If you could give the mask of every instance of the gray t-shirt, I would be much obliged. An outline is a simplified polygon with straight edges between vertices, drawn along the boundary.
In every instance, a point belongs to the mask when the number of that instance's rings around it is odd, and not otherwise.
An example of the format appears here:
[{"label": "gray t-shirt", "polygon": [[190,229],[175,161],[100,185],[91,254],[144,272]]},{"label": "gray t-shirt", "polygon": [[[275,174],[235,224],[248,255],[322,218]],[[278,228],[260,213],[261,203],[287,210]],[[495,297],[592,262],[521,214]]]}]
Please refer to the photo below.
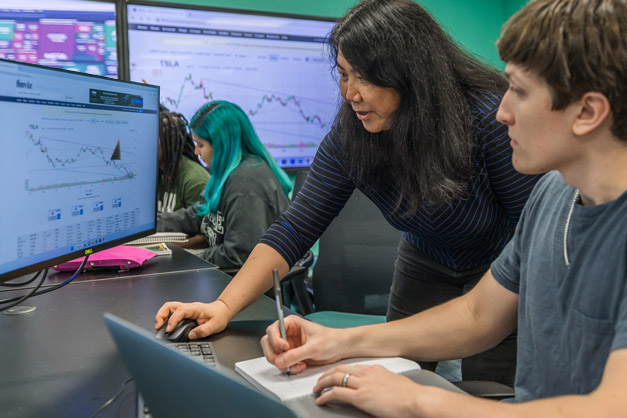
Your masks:
[{"label": "gray t-shirt", "polygon": [[567,394],[585,394],[594,390],[600,383],[606,362],[611,351],[627,347],[627,191],[615,200],[598,206],[583,207],[578,201],[574,207],[568,232],[568,256],[572,267],[566,267],[564,252],[564,233],[569,211],[575,195],[575,189],[566,184],[558,171],[546,175],[536,186],[524,209],[514,237],[491,267],[493,275],[501,285],[519,295],[518,328],[518,351],[515,401],[523,401]]},{"label": "gray t-shirt", "polygon": [[196,205],[170,213],[159,213],[157,220],[157,231],[180,231],[192,236],[200,233],[206,236],[209,247],[201,253],[201,257],[221,267],[241,267],[260,238],[272,222],[288,208],[290,202],[275,174],[267,164],[254,158],[246,157],[228,177],[223,188],[217,213],[210,213],[203,217],[197,216]]}]

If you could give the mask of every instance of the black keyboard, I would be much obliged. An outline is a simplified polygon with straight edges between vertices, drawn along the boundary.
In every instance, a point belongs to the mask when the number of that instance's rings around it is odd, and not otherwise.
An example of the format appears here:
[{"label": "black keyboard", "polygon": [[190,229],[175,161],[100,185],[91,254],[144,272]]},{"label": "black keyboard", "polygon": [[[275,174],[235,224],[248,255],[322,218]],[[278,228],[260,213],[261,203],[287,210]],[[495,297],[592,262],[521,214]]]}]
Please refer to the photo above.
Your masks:
[{"label": "black keyboard", "polygon": [[173,343],[173,346],[180,352],[189,355],[193,358],[204,363],[206,365],[210,367],[216,367],[216,362],[213,353],[213,348],[211,343],[207,342],[186,342],[184,343]]},{"label": "black keyboard", "polygon": [[[183,342],[181,343],[171,343],[171,346],[175,348],[180,352],[187,355],[209,367],[217,367],[216,359],[215,359],[212,342]],[[138,409],[137,418],[152,418],[149,408],[144,402],[143,398],[139,392],[138,393],[137,403]]]}]

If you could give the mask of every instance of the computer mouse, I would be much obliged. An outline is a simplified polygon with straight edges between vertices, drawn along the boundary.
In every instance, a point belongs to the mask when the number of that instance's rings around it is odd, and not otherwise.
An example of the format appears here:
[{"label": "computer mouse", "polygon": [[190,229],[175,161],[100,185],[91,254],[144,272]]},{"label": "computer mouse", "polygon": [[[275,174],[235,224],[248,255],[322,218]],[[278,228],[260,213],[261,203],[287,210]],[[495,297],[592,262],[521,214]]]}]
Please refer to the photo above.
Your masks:
[{"label": "computer mouse", "polygon": [[163,325],[160,329],[156,331],[155,336],[157,339],[161,339],[176,342],[181,342],[188,341],[188,333],[193,329],[199,325],[195,320],[189,318],[185,318],[176,325],[172,331],[168,332],[164,331],[166,330],[167,323]]}]

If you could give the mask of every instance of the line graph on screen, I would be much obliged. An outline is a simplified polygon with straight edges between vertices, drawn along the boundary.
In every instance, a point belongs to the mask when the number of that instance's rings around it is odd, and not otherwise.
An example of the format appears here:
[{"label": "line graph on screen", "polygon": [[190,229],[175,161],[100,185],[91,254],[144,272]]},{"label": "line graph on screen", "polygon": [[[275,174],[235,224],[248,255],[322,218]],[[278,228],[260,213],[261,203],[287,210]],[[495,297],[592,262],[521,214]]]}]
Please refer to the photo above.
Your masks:
[{"label": "line graph on screen", "polygon": [[161,85],[161,101],[169,110],[178,112],[190,119],[196,111],[205,103],[212,100],[226,100],[238,104],[250,118],[264,144],[274,143],[287,147],[305,140],[318,142],[328,131],[334,115],[328,110],[333,107],[333,99],[322,101],[313,94],[311,98],[303,94],[291,94],[283,89],[259,88],[259,82],[236,77],[233,78],[249,82],[233,82],[212,77],[200,76],[190,72],[186,74],[177,74],[174,70],[160,72],[148,79],[142,77],[141,81]]},{"label": "line graph on screen", "polygon": [[[184,11],[191,27],[186,29],[187,21],[180,21],[179,9],[146,8],[130,8],[130,17],[133,22],[128,34],[130,79],[160,86],[160,101],[168,109],[182,114],[189,120],[202,105],[213,100],[227,100],[240,106],[250,119],[261,141],[282,167],[303,167],[309,165],[321,141],[330,130],[340,99],[336,76],[325,54],[324,39],[333,26],[333,22],[268,16],[245,16],[199,11]],[[171,18],[172,28],[162,28],[163,21]],[[144,18],[156,25],[146,27],[142,22]],[[227,28],[238,28],[241,32]]]},{"label": "line graph on screen", "polygon": [[[241,105],[249,117],[254,118],[258,115],[263,115],[271,105],[279,105],[284,108],[290,107],[297,112],[305,123],[314,125],[324,129],[329,129],[328,114],[317,114],[312,112],[329,113],[324,110],[330,104],[314,98],[308,98],[300,96],[273,92],[266,92],[266,90],[246,85],[205,78],[197,81],[191,73],[184,77],[177,95],[164,95],[161,100],[167,108],[183,113],[189,113],[189,106],[185,106],[189,102],[195,103],[195,108],[197,103],[203,104],[208,101],[220,99],[217,95],[225,94],[218,86],[232,87],[235,91],[230,91],[225,95],[236,97],[238,89],[248,92],[256,91],[262,96],[255,101],[256,94],[249,94],[247,100],[240,95]],[[316,109],[316,103],[322,104],[323,109]],[[210,86],[215,86],[217,91],[211,90]],[[143,83],[147,83],[146,79],[142,79]]]},{"label": "line graph on screen", "polygon": [[[28,176],[25,180],[25,189],[29,192],[37,192],[72,188],[74,187],[133,180],[137,174],[135,169],[137,156],[134,150],[133,131],[129,130],[130,136],[124,139],[114,137],[103,140],[99,138],[72,138],[72,135],[56,135],[42,134],[37,125],[31,125],[31,129],[25,131],[25,137],[30,145],[28,153],[29,168]],[[76,180],[76,173],[81,175],[81,181]]]}]

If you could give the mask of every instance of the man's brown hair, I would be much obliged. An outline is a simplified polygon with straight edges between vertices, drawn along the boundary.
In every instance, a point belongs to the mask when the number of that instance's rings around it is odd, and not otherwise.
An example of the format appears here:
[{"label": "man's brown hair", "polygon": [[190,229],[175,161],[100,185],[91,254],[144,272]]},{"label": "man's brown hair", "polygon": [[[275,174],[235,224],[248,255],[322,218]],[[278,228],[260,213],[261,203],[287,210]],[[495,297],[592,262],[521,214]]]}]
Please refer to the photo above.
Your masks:
[{"label": "man's brown hair", "polygon": [[594,91],[604,94],[609,100],[613,116],[612,134],[621,139],[627,140],[627,0],[533,0],[510,18],[503,27],[497,46],[501,59],[521,66],[535,73],[547,82],[552,92],[553,110],[562,110],[587,92]]}]

